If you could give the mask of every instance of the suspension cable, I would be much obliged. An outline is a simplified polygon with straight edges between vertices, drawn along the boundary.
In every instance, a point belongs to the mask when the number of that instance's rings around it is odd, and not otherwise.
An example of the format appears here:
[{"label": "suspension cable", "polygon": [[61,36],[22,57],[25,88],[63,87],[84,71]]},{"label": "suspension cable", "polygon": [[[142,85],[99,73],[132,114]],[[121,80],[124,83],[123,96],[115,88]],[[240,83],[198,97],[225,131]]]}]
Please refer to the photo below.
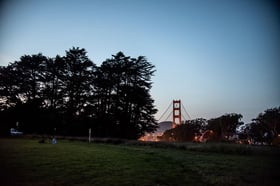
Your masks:
[{"label": "suspension cable", "polygon": [[172,102],[171,102],[165,111],[161,116],[158,121],[160,121],[162,118],[166,113],[168,111],[172,104]]},{"label": "suspension cable", "polygon": [[167,120],[171,115],[173,112],[172,110],[164,121],[168,121]]},{"label": "suspension cable", "polygon": [[190,120],[191,118],[186,109],[184,105],[182,104],[183,109],[189,118]]}]

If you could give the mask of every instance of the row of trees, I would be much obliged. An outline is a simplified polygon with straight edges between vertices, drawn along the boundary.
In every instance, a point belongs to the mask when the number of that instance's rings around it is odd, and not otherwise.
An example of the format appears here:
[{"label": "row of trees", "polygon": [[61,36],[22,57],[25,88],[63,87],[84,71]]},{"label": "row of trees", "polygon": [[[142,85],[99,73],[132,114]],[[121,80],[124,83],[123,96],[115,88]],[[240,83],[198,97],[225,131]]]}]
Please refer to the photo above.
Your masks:
[{"label": "row of trees", "polygon": [[280,132],[280,105],[279,107],[268,109],[258,115],[258,117],[252,120],[252,122],[244,126],[242,130],[244,134],[250,136],[253,142],[265,142],[269,144],[274,142],[272,141],[274,141],[278,143],[280,142],[275,139],[279,138]]},{"label": "row of trees", "polygon": [[268,109],[263,112],[259,114],[257,118],[253,119],[251,123],[244,124],[241,120],[243,115],[234,113],[224,115],[217,118],[212,119],[208,120],[201,118],[186,121],[181,125],[180,125],[175,128],[165,131],[163,135],[159,139],[165,141],[199,141],[198,136],[203,140],[201,137],[207,138],[207,140],[220,141],[225,141],[237,139],[241,140],[250,141],[250,143],[264,143],[270,144],[277,139],[280,132],[280,107],[275,107],[277,108]]},{"label": "row of trees", "polygon": [[214,132],[212,136],[211,140],[215,140],[219,141],[224,140],[224,138],[232,135],[236,133],[236,128],[244,123],[242,121],[241,123],[242,115],[240,114],[233,113],[229,114],[226,114],[220,117],[208,120],[201,118],[186,121],[180,125],[172,129],[165,131],[163,135],[160,138],[160,140],[167,141],[190,141],[199,140],[194,138],[200,136],[201,136],[207,131],[212,131]]},{"label": "row of trees", "polygon": [[157,128],[157,124],[154,115],[157,111],[154,105],[154,101],[150,95],[150,91],[152,84],[151,78],[154,74],[155,68],[145,57],[141,56],[134,58],[129,57],[120,52],[105,61],[98,67],[88,58],[86,50],[74,47],[67,51],[65,56],[57,56],[52,59],[41,54],[33,55],[24,55],[19,60],[4,67],[0,67],[0,105],[1,128],[7,129],[14,126],[18,122],[21,130],[26,133],[54,133],[66,135],[87,135],[88,128],[92,128],[94,136],[102,137],[115,137],[135,139],[147,132],[152,132]]}]

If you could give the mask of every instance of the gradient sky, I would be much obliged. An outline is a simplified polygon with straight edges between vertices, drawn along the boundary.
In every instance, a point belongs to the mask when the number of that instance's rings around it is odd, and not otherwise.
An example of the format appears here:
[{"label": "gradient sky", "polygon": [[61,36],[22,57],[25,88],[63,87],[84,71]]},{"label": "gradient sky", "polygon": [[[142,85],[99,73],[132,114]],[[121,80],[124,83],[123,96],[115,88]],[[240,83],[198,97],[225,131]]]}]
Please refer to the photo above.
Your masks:
[{"label": "gradient sky", "polygon": [[36,54],[40,52],[49,57],[54,57],[58,54],[63,56],[67,50],[73,46],[87,49],[90,60],[99,65],[113,54],[122,51],[126,56],[137,57],[143,54],[155,66],[157,71],[152,79],[154,83],[151,93],[159,112],[156,116],[157,120],[173,99],[181,99],[192,119],[200,117],[208,119],[218,117],[226,113],[240,113],[244,116],[243,121],[248,122],[266,109],[280,105],[280,8],[276,1],[240,0],[101,0],[81,0],[77,1],[63,0],[7,0],[0,3],[0,65],[6,66],[9,62],[13,62],[25,54]]}]

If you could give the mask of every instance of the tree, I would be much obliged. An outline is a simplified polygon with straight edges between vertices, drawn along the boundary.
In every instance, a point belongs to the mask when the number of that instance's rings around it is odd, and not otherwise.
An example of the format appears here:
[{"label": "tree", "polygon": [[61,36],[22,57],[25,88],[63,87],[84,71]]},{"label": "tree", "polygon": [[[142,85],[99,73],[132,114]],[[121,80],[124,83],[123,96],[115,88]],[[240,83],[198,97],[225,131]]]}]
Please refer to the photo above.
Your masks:
[{"label": "tree", "polygon": [[278,135],[280,132],[280,107],[276,107],[274,108],[268,109],[258,115],[259,116],[251,121],[253,121],[247,129],[249,134],[254,141],[261,142],[266,142],[270,144]]},{"label": "tree", "polygon": [[153,115],[157,112],[154,106],[154,100],[151,98],[150,91],[152,83],[151,78],[155,72],[154,67],[145,57],[141,56],[135,58],[127,57],[121,51],[105,61],[98,67],[88,58],[86,50],[73,47],[67,51],[65,56],[57,56],[53,58],[46,57],[41,54],[33,55],[23,55],[20,60],[10,64],[6,67],[0,67],[0,99],[2,115],[5,113],[10,115],[14,115],[24,128],[26,133],[34,132],[45,133],[50,133],[55,128],[59,128],[60,133],[71,135],[86,135],[88,128],[92,127],[94,131],[94,135],[104,137],[137,138],[146,132],[152,132],[158,127]]},{"label": "tree", "polygon": [[118,137],[132,138],[135,139],[147,132],[151,132],[156,129],[157,125],[153,115],[158,111],[154,108],[153,101],[149,92],[152,84],[151,77],[154,73],[154,66],[147,61],[145,57],[141,56],[136,59],[125,56],[122,52],[120,52],[103,62],[97,72],[95,86],[96,84],[97,109],[97,115],[98,123],[103,123],[104,127],[99,127],[104,129],[103,134]]},{"label": "tree", "polygon": [[[1,67],[1,81],[0,85],[1,95],[1,100],[4,100],[5,111],[14,118],[10,119],[14,124],[18,122],[28,131],[34,131],[34,129],[43,128],[39,119],[39,111],[42,106],[44,102],[44,98],[43,94],[45,86],[44,81],[44,77],[46,68],[46,64],[49,59],[40,53],[35,55],[25,55],[20,58],[20,60],[10,64],[6,67]],[[5,122],[11,124],[11,122],[7,121]]]},{"label": "tree", "polygon": [[16,70],[16,76],[18,81],[16,82],[20,89],[19,94],[19,96],[22,102],[26,102],[38,99],[39,100],[41,100],[43,95],[42,94],[44,88],[43,75],[44,77],[45,67],[48,59],[40,53],[39,54],[30,56],[31,55],[25,55],[20,58],[20,61],[16,61],[14,65],[14,67]]},{"label": "tree", "polygon": [[67,72],[66,63],[63,57],[62,57],[58,55],[56,57],[47,61],[45,73],[44,78],[45,87],[44,92],[44,99],[45,107],[52,109],[60,109],[64,107],[64,97],[65,81]]},{"label": "tree", "polygon": [[194,137],[200,133],[205,130],[205,127],[207,123],[207,120],[202,118],[198,118],[193,120],[188,120],[184,123],[172,129],[170,129],[164,132],[164,134],[160,137],[158,138],[162,141],[175,141],[179,142],[190,141],[194,141]]},{"label": "tree", "polygon": [[45,66],[48,60],[48,59],[40,53],[39,54],[30,56],[31,55],[25,55],[20,58],[20,60],[8,65],[7,67],[1,67],[0,72],[1,79],[0,84],[1,96],[1,100],[5,100],[5,106],[13,106],[20,102],[25,103],[29,101],[42,100],[44,85],[43,78],[45,71]]},{"label": "tree", "polygon": [[15,75],[15,71],[13,65],[12,66],[11,64],[6,67],[0,67],[0,104],[1,108],[0,110],[5,110],[15,105],[20,99],[18,96],[19,88],[18,84],[17,86],[18,81]]},{"label": "tree", "polygon": [[243,124],[243,122],[241,122],[242,116],[241,114],[231,113],[230,114],[226,114],[220,117],[208,120],[207,130],[212,130],[216,135],[219,138],[216,140],[225,140],[230,136],[236,133],[236,131],[237,127]]},{"label": "tree", "polygon": [[93,84],[93,73],[96,67],[94,63],[87,57],[86,53],[87,53],[85,49],[81,49],[73,47],[73,48],[66,52],[65,61],[67,70],[64,79],[65,90],[64,91],[64,100],[67,108],[67,112],[71,115],[79,115],[83,111],[83,107],[88,103],[88,97],[91,96],[93,87],[92,82]]}]

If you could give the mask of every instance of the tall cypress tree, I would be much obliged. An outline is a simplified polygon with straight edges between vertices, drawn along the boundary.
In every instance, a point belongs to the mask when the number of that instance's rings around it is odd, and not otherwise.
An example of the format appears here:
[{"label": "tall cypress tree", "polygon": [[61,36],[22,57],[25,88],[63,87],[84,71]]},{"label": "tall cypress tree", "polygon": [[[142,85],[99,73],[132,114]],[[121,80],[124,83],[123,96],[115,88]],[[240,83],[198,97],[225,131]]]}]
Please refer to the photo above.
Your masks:
[{"label": "tall cypress tree", "polygon": [[98,119],[104,123],[102,127],[105,131],[104,134],[116,137],[130,138],[135,139],[147,132],[152,132],[157,128],[157,124],[154,118],[154,115],[157,111],[153,104],[154,102],[150,94],[151,84],[152,86],[151,77],[154,73],[154,66],[146,60],[146,58],[141,56],[136,59],[125,56],[122,52],[120,52],[108,59],[102,63],[101,67],[97,70],[97,83],[95,84],[97,87],[98,97],[102,119]]}]

